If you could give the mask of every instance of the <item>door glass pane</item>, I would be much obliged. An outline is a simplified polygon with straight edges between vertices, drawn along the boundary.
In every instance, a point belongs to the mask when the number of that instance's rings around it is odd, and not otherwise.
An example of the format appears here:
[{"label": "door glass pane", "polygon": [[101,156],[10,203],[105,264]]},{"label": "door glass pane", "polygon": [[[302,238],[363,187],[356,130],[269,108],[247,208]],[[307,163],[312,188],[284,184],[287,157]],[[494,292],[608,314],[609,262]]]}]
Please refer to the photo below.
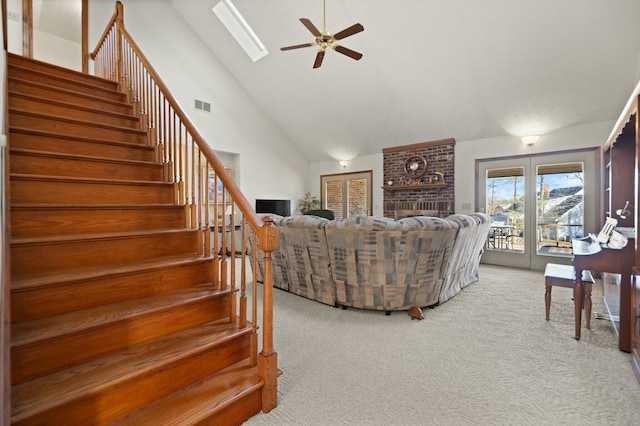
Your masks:
[{"label": "door glass pane", "polygon": [[347,181],[348,217],[357,216],[368,216],[367,203],[367,179],[352,179]]},{"label": "door glass pane", "polygon": [[524,204],[525,194],[524,166],[500,169],[487,169],[486,184],[486,202],[485,211],[491,216],[492,224],[486,245],[489,250],[502,250],[523,252],[525,245],[524,235],[525,212]]},{"label": "door glass pane", "polygon": [[324,208],[328,209],[333,211],[336,219],[342,219],[343,192],[343,180],[333,180],[331,181],[326,181],[324,187],[324,195],[323,199],[326,200]]},{"label": "door glass pane", "polygon": [[537,166],[536,179],[536,212],[537,254],[564,256],[571,256],[571,238],[584,237],[584,195],[583,163],[569,163],[567,164],[553,164]]},{"label": "door glass pane", "polygon": [[321,176],[322,200],[322,207],[333,211],[336,219],[343,219],[354,216],[364,216],[369,215],[372,210],[371,189],[372,171],[358,172]]}]

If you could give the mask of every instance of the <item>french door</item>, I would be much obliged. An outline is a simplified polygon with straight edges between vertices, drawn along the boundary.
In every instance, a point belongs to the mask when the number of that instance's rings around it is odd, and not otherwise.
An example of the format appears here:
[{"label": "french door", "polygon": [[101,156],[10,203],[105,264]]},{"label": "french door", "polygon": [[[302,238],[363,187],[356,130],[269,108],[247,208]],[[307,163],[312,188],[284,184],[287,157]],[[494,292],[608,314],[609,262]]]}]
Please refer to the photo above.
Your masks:
[{"label": "french door", "polygon": [[321,176],[321,204],[323,209],[328,209],[334,211],[336,220],[356,216],[366,216],[371,214],[372,210],[372,171],[362,171],[362,172],[328,175]]},{"label": "french door", "polygon": [[571,239],[595,232],[599,225],[595,223],[600,199],[598,187],[600,176],[595,165],[599,158],[596,150],[580,150],[565,153],[480,160],[476,162],[478,174],[477,185],[477,209],[491,215],[492,225],[486,242],[483,263],[487,263],[531,269],[542,270],[548,262],[569,264],[571,260]]}]

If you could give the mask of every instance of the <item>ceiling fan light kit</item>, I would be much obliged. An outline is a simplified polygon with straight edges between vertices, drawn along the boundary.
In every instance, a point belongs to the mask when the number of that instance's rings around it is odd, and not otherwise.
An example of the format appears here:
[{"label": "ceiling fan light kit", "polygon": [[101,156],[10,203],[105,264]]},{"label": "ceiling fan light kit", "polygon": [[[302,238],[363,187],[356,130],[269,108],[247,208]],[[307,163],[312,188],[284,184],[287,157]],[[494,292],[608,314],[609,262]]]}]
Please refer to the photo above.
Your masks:
[{"label": "ceiling fan light kit", "polygon": [[314,42],[283,47],[279,50],[283,51],[316,46],[319,48],[314,63],[313,68],[319,68],[322,64],[326,50],[330,48],[338,52],[355,60],[361,59],[363,55],[361,53],[354,51],[336,43],[337,41],[358,33],[364,31],[364,28],[359,22],[333,35],[326,30],[326,0],[323,2],[324,8],[324,21],[323,32],[319,31],[315,25],[308,18],[299,18],[303,25],[313,34],[315,38]]}]

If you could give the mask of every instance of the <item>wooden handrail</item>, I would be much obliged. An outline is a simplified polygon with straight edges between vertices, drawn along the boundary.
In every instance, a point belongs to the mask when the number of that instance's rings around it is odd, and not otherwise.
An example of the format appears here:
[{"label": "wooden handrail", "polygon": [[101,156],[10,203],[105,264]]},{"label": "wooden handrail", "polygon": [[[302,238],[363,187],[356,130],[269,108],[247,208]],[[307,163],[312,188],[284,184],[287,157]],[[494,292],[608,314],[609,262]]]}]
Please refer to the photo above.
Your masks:
[{"label": "wooden handrail", "polygon": [[[164,83],[134,40],[124,27],[121,30],[122,35],[130,45],[134,48],[142,63],[147,69],[169,102],[176,111],[180,119],[187,129],[197,142],[200,148],[217,171],[224,171],[224,166],[207,143],[205,143],[205,139],[192,123],[178,102]],[[240,209],[252,228],[256,231],[264,225],[262,221],[257,215],[236,184],[227,173],[221,173],[220,178],[233,199],[235,200],[236,206]],[[104,43],[113,25],[118,21],[119,11],[121,16],[123,8],[122,5],[118,0],[116,7],[116,11],[109,22],[108,26],[103,33],[98,43],[96,48],[91,54],[91,59],[95,59],[100,48]]]},{"label": "wooden handrail", "polygon": [[[202,255],[214,255],[214,272],[218,286],[232,289],[231,313],[241,327],[248,326],[247,317],[251,314],[252,342],[251,362],[258,365],[258,370],[265,383],[262,393],[262,410],[266,412],[277,406],[277,357],[273,345],[273,297],[272,252],[278,248],[278,232],[269,216],[263,221],[256,213],[211,147],[190,120],[188,116],[125,28],[123,5],[118,0],[115,12],[91,56],[94,61],[94,74],[117,82],[120,90],[126,93],[149,136],[148,143],[156,149],[156,159],[165,166],[165,180],[174,184],[175,201],[186,206],[189,212],[187,225],[202,232]],[[257,359],[257,302],[256,247],[264,253],[262,329],[262,349]],[[253,242],[251,265],[253,273],[251,295],[246,292],[246,242],[250,237]],[[238,238],[242,238],[239,263],[240,289],[236,288],[236,259],[229,261],[227,251],[237,254]],[[252,238],[246,234],[247,227],[253,234]],[[252,304],[249,310],[247,305],[249,296]],[[236,220],[236,211],[240,214],[240,220]],[[239,229],[241,237],[235,235]]]},{"label": "wooden handrail", "polygon": [[112,31],[115,26],[118,16],[123,18],[124,12],[123,7],[121,2],[117,0],[116,5],[116,9],[114,13],[104,29],[103,33],[99,39],[93,52],[90,53],[90,59],[95,60],[98,53],[102,47],[105,43],[107,39],[108,34]]},{"label": "wooden handrail", "polygon": [[224,170],[224,165],[218,158],[211,147],[206,143],[204,138],[190,120],[178,102],[156,72],[128,32],[123,27],[122,35],[130,45],[134,48],[142,63],[148,70],[155,82],[164,93],[167,99],[177,113],[180,120],[184,125],[189,133],[193,136],[199,147],[213,166],[214,170],[224,172],[220,174],[220,179],[237,207],[241,210],[250,227],[255,231],[264,226],[263,222],[257,215],[251,205],[246,199],[233,179]]},{"label": "wooden handrail", "polygon": [[[10,346],[10,262],[10,236],[9,219],[10,211],[9,172],[8,147],[0,142],[0,162],[0,175],[4,181],[0,185],[2,192],[0,196],[4,198],[0,205],[3,210],[0,213],[0,220],[3,231],[0,243],[0,292],[0,424],[10,424],[11,414],[11,397]],[[8,111],[7,90],[8,84],[7,73],[5,68],[4,79],[5,90],[2,94],[3,101],[4,119],[0,131],[4,137],[8,134]],[[3,47],[5,58],[7,53],[7,24],[6,13],[7,9],[6,0],[1,0],[3,27]]]}]

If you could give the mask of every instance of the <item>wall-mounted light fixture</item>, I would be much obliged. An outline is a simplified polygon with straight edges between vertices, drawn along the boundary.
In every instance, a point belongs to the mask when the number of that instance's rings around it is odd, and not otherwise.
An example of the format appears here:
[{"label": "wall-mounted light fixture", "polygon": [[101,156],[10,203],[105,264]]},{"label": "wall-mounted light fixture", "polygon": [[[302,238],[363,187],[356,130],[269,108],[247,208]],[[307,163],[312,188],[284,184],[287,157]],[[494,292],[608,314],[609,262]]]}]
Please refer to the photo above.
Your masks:
[{"label": "wall-mounted light fixture", "polygon": [[342,168],[346,168],[348,166],[349,162],[350,161],[345,160],[341,160],[340,162],[339,160],[339,163]]},{"label": "wall-mounted light fixture", "polygon": [[538,141],[540,138],[540,136],[538,135],[527,135],[521,137],[521,142],[526,145],[529,146],[531,146],[538,142]]},{"label": "wall-mounted light fixture", "polygon": [[634,206],[628,201],[626,201],[624,207],[621,209],[616,210],[616,215],[623,219],[623,220],[627,218],[632,213],[627,209],[631,206]]}]

